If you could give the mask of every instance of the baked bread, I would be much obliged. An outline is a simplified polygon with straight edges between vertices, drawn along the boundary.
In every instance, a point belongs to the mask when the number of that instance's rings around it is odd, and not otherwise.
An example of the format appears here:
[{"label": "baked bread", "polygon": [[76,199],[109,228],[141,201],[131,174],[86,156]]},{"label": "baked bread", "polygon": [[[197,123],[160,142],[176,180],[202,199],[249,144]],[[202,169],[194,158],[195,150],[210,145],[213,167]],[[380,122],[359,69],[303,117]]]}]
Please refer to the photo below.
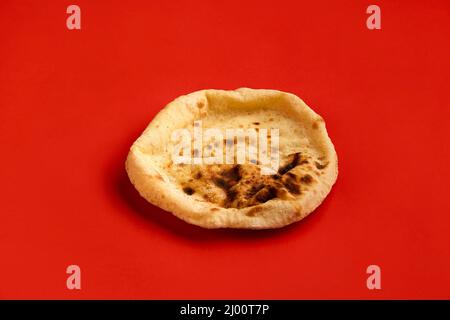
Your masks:
[{"label": "baked bread", "polygon": [[[338,172],[337,157],[334,147],[327,133],[324,120],[295,95],[275,90],[241,88],[233,91],[217,90],[203,90],[179,97],[161,110],[131,147],[126,162],[126,169],[131,182],[145,199],[189,223],[206,228],[237,228],[260,229],[279,228],[303,219],[321,203],[330,191],[336,180]],[[231,139],[228,133],[229,128],[240,134]],[[237,146],[244,142],[245,154]]]}]

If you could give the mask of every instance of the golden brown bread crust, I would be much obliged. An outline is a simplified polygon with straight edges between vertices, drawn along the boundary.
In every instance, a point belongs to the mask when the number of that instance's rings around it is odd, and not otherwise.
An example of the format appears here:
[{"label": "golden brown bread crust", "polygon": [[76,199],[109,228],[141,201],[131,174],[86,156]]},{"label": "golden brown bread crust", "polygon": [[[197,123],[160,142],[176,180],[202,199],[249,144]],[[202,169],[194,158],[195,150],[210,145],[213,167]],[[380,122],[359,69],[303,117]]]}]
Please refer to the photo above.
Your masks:
[{"label": "golden brown bread crust", "polygon": [[[142,196],[150,202],[172,213],[187,222],[207,228],[242,228],[257,229],[278,228],[302,219],[315,209],[323,200],[329,192],[337,177],[337,156],[332,143],[327,134],[324,121],[300,99],[294,95],[274,90],[259,90],[243,88],[232,91],[216,90],[202,90],[178,98],[169,104],[156,116],[143,133],[131,147],[126,163],[126,169],[131,181]],[[258,166],[250,163],[239,165],[184,165],[174,164],[171,159],[173,145],[170,133],[179,128],[191,128],[193,123],[200,119],[209,127],[227,128],[231,126],[248,127],[280,127],[280,148],[281,166],[276,174],[262,176]]]}]

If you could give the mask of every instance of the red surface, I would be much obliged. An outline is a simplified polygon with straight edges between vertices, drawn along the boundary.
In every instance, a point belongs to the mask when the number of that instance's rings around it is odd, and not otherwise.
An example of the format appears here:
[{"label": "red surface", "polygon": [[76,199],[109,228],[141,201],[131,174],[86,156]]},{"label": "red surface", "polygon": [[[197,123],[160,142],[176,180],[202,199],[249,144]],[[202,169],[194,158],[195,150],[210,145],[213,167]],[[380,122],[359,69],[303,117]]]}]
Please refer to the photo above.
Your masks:
[{"label": "red surface", "polygon": [[[449,217],[449,145],[450,3],[446,1],[376,1],[382,11],[382,31],[370,31],[366,27],[366,1],[185,1],[75,1],[82,9],[82,31],[69,31],[65,25],[67,1],[2,1],[0,5],[0,266],[0,298],[364,298],[450,298]],[[278,89],[296,93],[324,117],[340,158],[340,174],[336,185],[322,206],[304,221],[280,230],[255,232],[247,231],[205,230],[187,224],[142,200],[127,179],[123,164],[130,145],[160,109],[177,96],[204,88],[234,89],[241,86]],[[382,290],[372,292],[366,288],[366,266],[377,263],[382,269]],[[71,291],[66,288],[66,266],[77,263],[82,269],[82,289]]]}]

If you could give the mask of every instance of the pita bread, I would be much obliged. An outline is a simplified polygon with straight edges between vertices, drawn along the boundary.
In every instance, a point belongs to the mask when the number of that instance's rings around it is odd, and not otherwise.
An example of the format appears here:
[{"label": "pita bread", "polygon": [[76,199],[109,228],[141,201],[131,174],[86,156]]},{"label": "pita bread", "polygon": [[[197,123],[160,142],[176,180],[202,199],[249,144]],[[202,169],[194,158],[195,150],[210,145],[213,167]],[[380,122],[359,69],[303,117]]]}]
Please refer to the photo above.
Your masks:
[{"label": "pita bread", "polygon": [[[133,185],[145,199],[189,223],[206,228],[237,228],[260,229],[279,228],[303,219],[321,203],[330,191],[337,178],[338,170],[336,152],[326,130],[324,120],[295,95],[275,90],[241,88],[233,91],[217,90],[203,90],[179,97],[161,110],[131,147],[126,162],[126,170]],[[202,128],[217,128],[224,131],[228,128],[254,128],[258,130],[279,128],[279,169],[271,174],[263,174],[261,163],[248,162],[241,164],[177,164],[172,161],[176,146],[172,133],[180,129],[194,130],[195,121],[202,120]],[[202,139],[200,151],[205,152],[213,141],[217,147],[217,141]]]}]

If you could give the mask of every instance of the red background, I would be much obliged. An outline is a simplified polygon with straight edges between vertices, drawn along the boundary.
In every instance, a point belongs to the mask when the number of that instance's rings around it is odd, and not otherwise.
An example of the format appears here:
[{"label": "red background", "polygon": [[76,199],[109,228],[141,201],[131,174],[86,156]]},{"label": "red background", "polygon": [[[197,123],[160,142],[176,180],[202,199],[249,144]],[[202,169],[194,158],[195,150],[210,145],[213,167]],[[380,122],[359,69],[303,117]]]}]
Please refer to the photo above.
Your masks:
[{"label": "red background", "polygon": [[[382,30],[368,30],[365,24],[368,1],[75,1],[82,9],[82,31],[66,29],[67,1],[4,1],[0,2],[0,298],[271,298],[279,299],[330,298],[450,298],[449,217],[449,147],[450,1],[376,1],[382,11]],[[279,230],[265,231],[205,230],[185,223],[141,199],[128,180],[123,166],[128,148],[162,106],[179,95],[206,88],[234,89],[242,87],[281,89],[298,95],[324,117],[339,156],[340,175],[332,192],[320,208],[304,221]],[[366,286],[366,267],[372,263],[382,267],[382,290],[369,291]],[[82,269],[82,290],[66,289],[66,266],[77,263]]]}]

